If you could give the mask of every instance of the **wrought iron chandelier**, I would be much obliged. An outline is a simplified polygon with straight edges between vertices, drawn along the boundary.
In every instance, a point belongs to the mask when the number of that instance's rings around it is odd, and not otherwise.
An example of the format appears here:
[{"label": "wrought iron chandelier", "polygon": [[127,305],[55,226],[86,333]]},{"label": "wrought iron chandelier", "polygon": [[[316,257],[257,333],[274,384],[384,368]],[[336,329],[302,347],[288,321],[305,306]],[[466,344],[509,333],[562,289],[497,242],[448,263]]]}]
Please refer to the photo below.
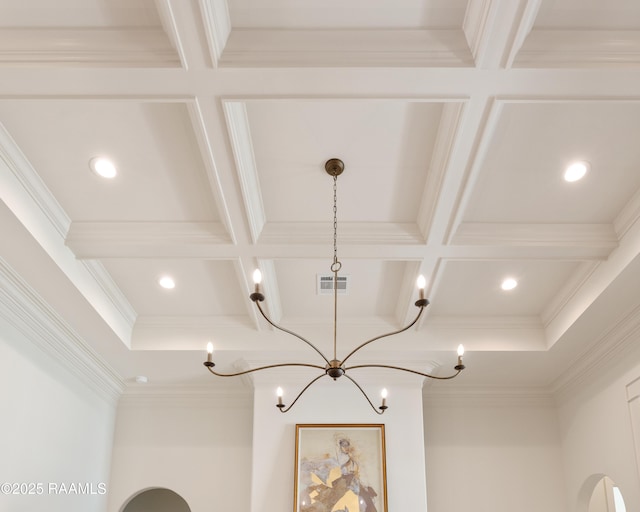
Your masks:
[{"label": "wrought iron chandelier", "polygon": [[203,364],[214,375],[220,377],[235,377],[267,369],[283,367],[306,367],[320,370],[320,374],[313,378],[298,394],[289,406],[283,403],[283,391],[279,387],[277,391],[278,402],[276,406],[283,414],[291,409],[309,387],[326,375],[335,381],[343,376],[356,386],[376,413],[382,415],[388,407],[386,402],[387,392],[383,388],[381,405],[376,408],[367,394],[357,381],[347,373],[352,370],[363,368],[382,368],[402,371],[433,379],[446,380],[455,378],[465,367],[462,361],[464,349],[461,344],[457,350],[457,363],[454,367],[455,373],[447,376],[438,376],[411,369],[385,364],[365,364],[346,366],[347,361],[364,347],[375,341],[404,332],[416,324],[429,302],[424,296],[425,280],[423,276],[419,276],[417,282],[419,297],[415,304],[418,309],[416,317],[406,326],[398,330],[376,336],[360,344],[342,359],[338,359],[337,354],[338,274],[343,264],[338,260],[337,241],[337,178],[344,170],[344,163],[339,159],[334,158],[325,162],[325,170],[333,179],[333,259],[330,269],[333,275],[333,358],[329,359],[324,353],[308,340],[296,333],[278,325],[270,319],[261,306],[266,297],[259,291],[262,278],[260,271],[256,270],[253,275],[255,286],[254,292],[249,295],[264,319],[275,328],[297,338],[312,348],[324,362],[324,365],[298,362],[272,364],[233,373],[221,373],[214,370],[213,349],[211,342],[207,347],[207,359]]}]

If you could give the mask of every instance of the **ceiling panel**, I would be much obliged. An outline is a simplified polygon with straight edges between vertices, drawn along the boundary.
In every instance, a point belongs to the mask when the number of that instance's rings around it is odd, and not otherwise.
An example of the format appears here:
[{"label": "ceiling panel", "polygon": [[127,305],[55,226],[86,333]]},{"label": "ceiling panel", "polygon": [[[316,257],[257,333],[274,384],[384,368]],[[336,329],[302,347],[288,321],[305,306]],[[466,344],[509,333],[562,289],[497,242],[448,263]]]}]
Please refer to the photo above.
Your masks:
[{"label": "ceiling panel", "polygon": [[48,0],[31,0],[27,2],[19,0],[2,0],[2,15],[0,19],[0,27],[96,27],[104,27],[159,26],[160,22],[154,0],[58,0],[52,3]]},{"label": "ceiling panel", "polygon": [[[372,260],[341,260],[343,265],[339,276],[347,276],[349,292],[338,297],[340,318],[344,320],[350,318],[361,319],[376,316],[388,318],[393,317],[400,292],[405,265],[403,262],[395,262]],[[331,275],[332,249],[328,245],[327,260],[289,260],[277,261],[275,265],[279,291],[281,296],[283,315],[287,320],[310,320],[314,322],[329,323],[333,322],[333,294],[323,295],[317,293],[317,275]]]},{"label": "ceiling panel", "polygon": [[333,0],[329,2],[316,0],[301,3],[294,0],[271,0],[267,1],[245,0],[229,0],[230,19],[234,28],[321,28],[325,29],[348,28],[444,28],[461,27],[466,9],[467,0],[400,0],[391,4],[387,1],[377,0],[364,2],[359,0],[339,1]]},{"label": "ceiling panel", "polygon": [[614,30],[636,29],[640,28],[640,6],[636,0],[608,0],[604,2],[600,0],[542,0],[534,28],[564,28]]},{"label": "ceiling panel", "polygon": [[[588,368],[599,353],[610,353],[610,340],[594,337],[616,331],[618,321],[637,307],[635,267],[640,259],[640,93],[640,7],[633,1],[547,0],[516,3],[457,0],[342,1],[248,0],[211,1],[97,0],[8,0],[0,4],[0,134],[0,194],[15,237],[1,237],[0,278],[20,286],[19,274],[37,289],[27,293],[51,303],[32,316],[78,327],[99,358],[105,357],[127,382],[157,365],[173,385],[202,381],[202,346],[211,338],[229,366],[237,359],[277,362],[291,355],[290,339],[261,320],[249,298],[251,269],[258,266],[265,271],[266,308],[279,321],[324,347],[331,343],[332,298],[315,294],[317,273],[328,273],[332,257],[333,187],[323,163],[332,156],[344,160],[347,169],[338,179],[338,250],[351,292],[338,300],[341,350],[369,337],[395,329],[413,320],[416,274],[429,278],[430,316],[390,344],[374,344],[365,356],[381,362],[392,346],[394,359],[425,361],[449,367],[457,342],[470,347],[464,385],[547,386],[578,359]],[[106,183],[89,170],[88,160],[97,155],[112,156],[120,174]],[[585,179],[569,185],[561,178],[565,165],[580,157],[592,165]],[[159,288],[157,278],[170,272],[178,284],[172,292]],[[498,286],[506,275],[520,279],[517,289],[504,293]],[[77,319],[78,310],[96,312]],[[496,372],[507,360],[510,371]]]},{"label": "ceiling panel", "polygon": [[[219,218],[185,104],[177,103],[150,103],[131,101],[93,101],[37,100],[39,101],[0,102],[0,120],[72,221],[214,221]],[[89,160],[97,156],[106,156],[113,160],[118,169],[118,176],[112,180],[103,180],[89,169]]]},{"label": "ceiling panel", "polygon": [[[640,46],[640,4],[632,0],[615,0],[604,2],[597,0],[542,0],[534,18],[530,18],[526,21],[533,30],[527,30],[525,44],[517,46],[518,55],[515,61],[517,66],[540,68],[558,67],[571,69],[580,68],[589,68],[594,69],[630,67],[637,68],[639,62]],[[582,88],[578,86],[576,93]]]},{"label": "ceiling panel", "polygon": [[179,67],[181,63],[177,48],[173,19],[166,2],[155,2],[151,0],[66,0],[51,2],[44,0],[29,0],[25,2],[6,0],[0,6],[0,65],[35,68],[43,65],[57,67],[104,67],[108,68],[157,67]]},{"label": "ceiling panel", "polygon": [[[640,186],[640,147],[634,142],[640,127],[640,103],[609,102],[567,102],[526,104],[518,103],[505,105],[485,157],[478,172],[478,177],[463,219],[468,222],[579,223],[611,223]],[[563,175],[566,166],[577,159],[590,162],[591,168],[583,180],[572,183],[564,182]]]},{"label": "ceiling panel", "polygon": [[[578,268],[578,264],[574,262],[542,261],[447,261],[436,289],[431,296],[430,314],[435,315],[451,316],[494,317],[522,316],[539,317],[547,305],[552,301]],[[518,287],[509,291],[501,290],[501,284],[505,278],[515,278],[518,282]]]},{"label": "ceiling panel", "polygon": [[[120,259],[104,261],[105,267],[119,288],[126,296],[138,315],[149,316],[164,316],[243,315],[247,313],[246,297],[241,294],[232,262],[224,261],[212,261]],[[174,289],[168,290],[161,287],[158,282],[159,278],[166,275],[172,276],[176,284]]]},{"label": "ceiling panel", "polygon": [[306,101],[302,102],[249,102],[247,110],[256,164],[265,210],[267,222],[302,221],[314,222],[331,220],[333,204],[332,179],[324,171],[323,165],[327,159],[335,157],[344,160],[346,170],[338,179],[339,219],[354,222],[415,222],[426,179],[442,109],[439,103],[391,101]]}]

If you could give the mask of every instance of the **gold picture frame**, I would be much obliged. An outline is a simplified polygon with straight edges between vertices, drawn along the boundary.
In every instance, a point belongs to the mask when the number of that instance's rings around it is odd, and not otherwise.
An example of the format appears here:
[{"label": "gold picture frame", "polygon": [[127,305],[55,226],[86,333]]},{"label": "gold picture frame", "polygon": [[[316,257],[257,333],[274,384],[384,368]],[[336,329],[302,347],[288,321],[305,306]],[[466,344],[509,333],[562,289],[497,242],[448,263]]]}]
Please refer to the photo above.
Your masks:
[{"label": "gold picture frame", "polygon": [[296,431],[294,493],[294,512],[388,512],[387,503],[385,438],[384,424],[296,424]]}]

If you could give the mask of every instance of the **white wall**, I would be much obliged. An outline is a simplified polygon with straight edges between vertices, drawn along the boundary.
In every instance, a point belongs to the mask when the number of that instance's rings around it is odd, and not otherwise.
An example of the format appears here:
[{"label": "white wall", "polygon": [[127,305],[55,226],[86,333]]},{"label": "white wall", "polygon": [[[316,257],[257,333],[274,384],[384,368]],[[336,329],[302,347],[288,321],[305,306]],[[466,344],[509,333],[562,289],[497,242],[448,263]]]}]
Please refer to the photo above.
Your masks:
[{"label": "white wall", "polygon": [[520,396],[431,396],[428,388],[425,393],[425,443],[428,508],[429,512],[542,512],[565,512],[564,476],[559,432],[555,410],[551,398]]},{"label": "white wall", "polygon": [[[634,446],[634,437],[626,386],[640,376],[640,365],[632,363],[639,360],[637,349],[635,354],[631,353],[624,355],[619,362],[606,371],[595,369],[590,376],[582,381],[579,390],[564,398],[559,404],[558,413],[562,441],[569,512],[587,512],[591,491],[599,477],[608,475],[619,488],[624,498],[627,510],[640,510],[640,480]],[[636,433],[640,440],[640,432]]]},{"label": "white wall", "polygon": [[[37,483],[43,484],[41,495],[12,495],[0,494],[0,510],[14,512],[44,510],[51,512],[103,512],[106,508],[106,495],[100,495],[98,484],[103,483],[108,492],[109,471],[115,416],[115,404],[107,401],[34,345],[21,333],[0,318],[0,406],[1,411],[0,432],[0,483],[33,483],[31,490],[39,493]],[[49,484],[65,484],[69,490],[72,484],[93,484],[92,488],[83,488],[97,494],[57,494],[50,492]]]},{"label": "white wall", "polygon": [[[602,475],[609,475],[620,488],[629,510],[640,510],[640,490],[630,410],[639,402],[628,395],[627,386],[640,376],[640,365],[617,364],[563,397],[559,404],[550,395],[513,394],[431,394],[428,388],[423,402],[420,386],[392,387],[389,402],[391,407],[384,416],[375,415],[357,391],[344,382],[313,386],[289,414],[282,414],[275,408],[274,383],[257,383],[253,401],[208,403],[204,398],[175,397],[171,399],[124,399],[119,408],[113,462],[109,512],[115,512],[132,494],[149,487],[169,487],[187,500],[193,512],[220,510],[275,512],[292,509],[294,468],[295,430],[296,423],[384,423],[386,427],[389,511],[420,510],[432,512],[543,512],[587,512],[592,490]],[[366,387],[375,396],[380,385]],[[294,389],[288,388],[285,403],[290,400]],[[581,504],[580,495],[584,494],[587,500]]]},{"label": "white wall", "polygon": [[629,405],[632,426],[636,459],[640,475],[640,375],[627,385],[627,397]]},{"label": "white wall", "polygon": [[[257,385],[254,403],[253,468],[251,512],[279,512],[292,510],[295,454],[295,424],[380,424],[385,424],[386,440],[387,490],[389,511],[426,511],[426,488],[425,484],[421,384],[389,386],[389,409],[381,417],[373,411],[357,389],[344,378],[334,382],[326,378],[323,384],[317,382],[288,413],[282,414],[276,409],[275,384]],[[378,395],[381,385],[366,385],[372,394],[371,398],[377,406],[380,400]],[[289,396],[284,398],[286,404],[295,395],[294,390],[299,388],[288,389]]]},{"label": "white wall", "polygon": [[252,412],[250,397],[197,396],[183,391],[182,394],[151,396],[123,396],[119,405],[114,443],[108,512],[119,512],[124,504],[134,495],[145,489],[156,487],[167,488],[179,494],[188,504],[192,512],[230,511],[245,512],[249,510],[251,455]]},{"label": "white wall", "polygon": [[[382,417],[373,413],[357,391],[340,382],[312,388],[289,414],[280,414],[275,407],[274,385],[258,384],[254,399],[186,395],[123,397],[116,413],[114,405],[30,341],[27,337],[0,318],[0,379],[2,420],[0,424],[0,482],[43,483],[43,496],[0,495],[0,510],[15,512],[42,510],[57,512],[117,512],[132,495],[150,487],[166,487],[180,494],[195,512],[218,510],[277,512],[292,509],[295,423],[382,423],[386,424],[389,512],[427,509],[431,512],[540,512],[587,512],[592,489],[603,474],[610,476],[622,492],[628,510],[640,510],[640,481],[635,440],[640,442],[640,413],[637,383],[640,376],[640,345],[606,364],[608,369],[596,368],[554,403],[544,397],[450,396],[425,394],[423,422],[422,393],[418,386],[391,389],[389,411]],[[106,484],[108,495],[49,495],[49,484]],[[367,386],[374,396],[380,386]]]}]

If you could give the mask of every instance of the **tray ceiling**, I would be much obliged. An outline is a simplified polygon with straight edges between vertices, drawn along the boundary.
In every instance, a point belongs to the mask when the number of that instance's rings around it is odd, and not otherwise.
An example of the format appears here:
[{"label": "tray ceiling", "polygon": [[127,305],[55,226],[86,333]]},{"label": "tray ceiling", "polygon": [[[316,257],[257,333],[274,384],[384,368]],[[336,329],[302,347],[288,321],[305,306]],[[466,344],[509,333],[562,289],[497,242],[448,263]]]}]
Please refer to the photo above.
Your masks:
[{"label": "tray ceiling", "polygon": [[[77,334],[73,342],[133,388],[135,375],[147,375],[151,385],[209,386],[202,364],[205,343],[213,341],[222,365],[313,356],[260,319],[248,298],[253,268],[262,268],[269,314],[324,348],[331,346],[332,297],[317,295],[317,276],[328,273],[332,256],[332,182],[322,167],[328,158],[342,158],[347,170],[338,180],[339,254],[350,292],[339,299],[341,346],[347,349],[370,336],[401,327],[414,312],[415,278],[424,273],[431,305],[417,327],[395,339],[371,346],[364,359],[396,358],[419,367],[450,367],[458,343],[466,344],[468,371],[451,386],[497,386],[559,389],[602,349],[616,344],[615,327],[637,321],[640,238],[640,147],[636,141],[640,123],[640,5],[633,1],[519,0],[513,2],[485,1],[404,0],[389,8],[387,2],[317,2],[225,0],[20,1],[0,5],[0,163],[3,233],[0,271],[14,291]],[[98,155],[112,158],[119,174],[110,181],[90,171],[89,161]],[[570,184],[562,178],[565,167],[578,159],[589,163],[584,179]],[[177,282],[173,290],[161,289],[157,280],[167,273]],[[518,279],[518,287],[506,292],[499,287],[505,277]],[[3,315],[16,315],[13,299],[4,298]]]}]

